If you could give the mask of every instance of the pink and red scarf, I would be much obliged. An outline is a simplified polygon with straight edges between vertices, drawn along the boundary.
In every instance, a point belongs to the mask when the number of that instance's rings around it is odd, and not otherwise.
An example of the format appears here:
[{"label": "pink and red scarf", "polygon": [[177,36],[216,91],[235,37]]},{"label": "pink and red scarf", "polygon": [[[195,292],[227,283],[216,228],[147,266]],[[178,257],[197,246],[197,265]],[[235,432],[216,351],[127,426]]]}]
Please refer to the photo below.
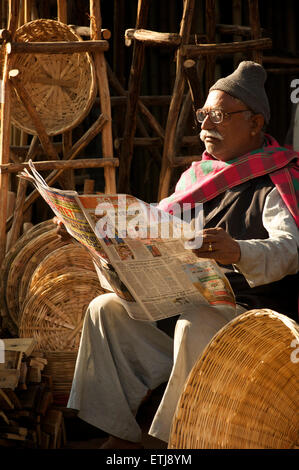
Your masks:
[{"label": "pink and red scarf", "polygon": [[168,212],[173,212],[174,204],[191,203],[191,207],[194,207],[195,203],[208,201],[230,188],[241,184],[251,179],[267,174],[275,185],[298,227],[299,227],[299,153],[285,147],[281,147],[273,137],[266,135],[266,144],[265,146],[238,158],[225,162],[217,160],[205,151],[202,156],[202,160],[193,162],[190,168],[183,173],[176,186],[175,191],[171,196],[162,200],[159,205],[159,208]]}]

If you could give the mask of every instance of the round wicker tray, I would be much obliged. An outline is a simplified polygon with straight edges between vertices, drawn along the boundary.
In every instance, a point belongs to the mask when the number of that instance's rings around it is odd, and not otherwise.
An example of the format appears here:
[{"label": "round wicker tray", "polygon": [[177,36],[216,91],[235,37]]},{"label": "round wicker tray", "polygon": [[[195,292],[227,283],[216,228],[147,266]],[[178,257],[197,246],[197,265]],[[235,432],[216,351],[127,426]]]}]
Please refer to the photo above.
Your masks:
[{"label": "round wicker tray", "polygon": [[[36,241],[36,250],[32,256],[28,260],[23,270],[22,276],[20,280],[18,291],[19,311],[20,311],[23,303],[27,294],[27,290],[32,276],[35,271],[49,254],[56,252],[57,249],[61,248],[63,249],[74,245],[69,242],[63,242],[57,237],[56,230],[48,232],[48,240],[44,241],[45,235],[39,237]],[[67,269],[67,264],[64,270],[64,274]],[[60,263],[57,259],[57,263]]]},{"label": "round wicker tray", "polygon": [[37,341],[36,348],[42,351],[72,351],[78,349],[83,322],[86,309],[91,300],[104,292],[100,285],[97,274],[90,271],[77,271],[76,273],[64,274],[47,281],[36,290],[33,295],[28,296],[24,303],[20,314],[19,333],[20,337],[34,337]]},{"label": "round wicker tray", "polygon": [[56,228],[51,228],[30,240],[27,244],[25,239],[23,245],[12,262],[10,268],[7,278],[6,287],[6,301],[9,314],[15,324],[18,325],[20,305],[20,289],[22,281],[26,283],[25,275],[27,275],[26,268],[28,263],[30,267],[30,278],[32,267],[34,269],[42,260],[46,255],[58,248],[67,244],[59,239],[56,232]]},{"label": "round wicker tray", "polygon": [[0,273],[0,307],[2,319],[8,325],[3,325],[10,330],[12,334],[17,333],[10,318],[9,310],[7,304],[7,296],[6,292],[7,286],[7,280],[11,266],[15,258],[23,247],[33,239],[53,227],[53,223],[51,219],[40,223],[34,226],[25,233],[19,238],[11,249],[7,252],[3,262],[1,266]]},{"label": "round wicker tray", "polygon": [[299,414],[299,393],[298,366],[292,354],[299,343],[299,325],[287,317],[267,309],[247,311],[229,323],[216,334],[200,357],[190,373],[179,401],[173,421],[168,448],[200,449],[205,448],[274,448],[295,448],[298,444]]},{"label": "round wicker tray", "polygon": [[33,291],[39,287],[40,283],[43,283],[45,277],[50,275],[53,277],[73,271],[82,270],[86,270],[96,272],[90,256],[86,249],[82,245],[72,244],[61,247],[52,252],[45,257],[36,268],[31,277],[26,287],[26,295],[30,295]]},{"label": "round wicker tray", "polygon": [[[49,135],[55,135],[71,129],[80,123],[88,113],[94,101],[96,93],[96,82],[94,66],[90,54],[86,53],[76,53],[72,54],[16,54],[13,66],[20,71],[20,78],[35,106],[40,119]],[[44,42],[67,41],[78,41],[82,39],[66,25],[60,22],[48,19],[38,19],[25,24],[16,31],[15,42]],[[17,94],[12,92],[12,123],[30,134],[37,134],[29,116]]]}]

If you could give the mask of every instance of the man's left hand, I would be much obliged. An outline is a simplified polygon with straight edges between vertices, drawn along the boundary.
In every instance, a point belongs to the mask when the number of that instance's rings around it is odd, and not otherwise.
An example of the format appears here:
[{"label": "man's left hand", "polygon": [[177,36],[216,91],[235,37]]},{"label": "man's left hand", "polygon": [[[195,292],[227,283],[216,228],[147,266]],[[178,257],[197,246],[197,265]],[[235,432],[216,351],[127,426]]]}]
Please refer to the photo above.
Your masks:
[{"label": "man's left hand", "polygon": [[209,228],[203,230],[203,234],[202,238],[203,242],[201,248],[196,249],[192,250],[199,258],[208,258],[213,259],[218,262],[225,265],[237,263],[240,259],[241,254],[240,247],[237,241],[232,238],[224,229],[220,228]]}]

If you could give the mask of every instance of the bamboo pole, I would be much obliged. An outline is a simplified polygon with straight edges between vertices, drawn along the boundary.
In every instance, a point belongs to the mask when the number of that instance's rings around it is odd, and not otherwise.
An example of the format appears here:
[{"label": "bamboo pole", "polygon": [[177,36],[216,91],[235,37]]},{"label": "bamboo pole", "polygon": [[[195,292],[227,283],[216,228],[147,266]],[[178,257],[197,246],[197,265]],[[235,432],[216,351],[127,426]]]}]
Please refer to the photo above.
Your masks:
[{"label": "bamboo pole", "polygon": [[[248,0],[249,4],[249,21],[251,29],[251,36],[252,40],[261,38],[261,29],[260,24],[259,9],[258,0]],[[257,49],[253,49],[252,53],[252,57],[253,61],[262,64],[263,58],[263,54],[261,50]]]},{"label": "bamboo pole", "polygon": [[83,194],[93,194],[94,192],[95,181],[92,179],[84,179],[84,185]]},{"label": "bamboo pole", "polygon": [[[90,27],[88,26],[79,26],[71,24],[67,25],[77,34],[80,36],[86,37],[90,37]],[[101,30],[101,37],[106,40],[110,39],[111,37],[111,32],[109,29],[103,28]]]},{"label": "bamboo pole", "polygon": [[181,36],[176,33],[165,33],[159,32],[143,29],[127,29],[125,32],[125,37],[126,45],[130,45],[133,39],[134,40],[142,42],[146,45],[159,46],[165,46],[176,47],[181,44]]},{"label": "bamboo pole", "polygon": [[[65,160],[71,160],[75,159],[77,155],[81,152],[83,148],[89,144],[90,142],[103,128],[108,119],[105,115],[101,114],[95,122],[84,134],[72,147],[68,154],[65,155]],[[26,211],[39,195],[39,191],[35,190],[25,199],[23,208],[23,212],[27,212]],[[45,179],[47,184],[51,185],[55,182],[65,169],[60,167],[59,170],[55,170]],[[6,229],[9,230],[10,226],[11,226],[12,218],[9,218],[6,225]],[[105,159],[100,159],[103,160],[103,164]],[[107,164],[110,165],[110,162]]]},{"label": "bamboo pole", "polygon": [[[11,124],[10,120],[11,116],[11,97],[10,99],[11,85],[9,79],[9,73],[11,66],[12,56],[8,54],[9,44],[3,46],[5,51],[3,72],[2,81],[2,93],[1,120],[0,143],[0,164],[5,164],[9,162],[10,150],[10,130]],[[9,182],[7,174],[0,174],[0,267],[5,256],[6,250],[6,220],[7,216],[8,184]],[[9,0],[9,21],[8,28],[13,39],[17,27],[19,6],[18,0]]]},{"label": "bamboo pole", "polygon": [[217,54],[219,56],[223,54],[233,54],[237,52],[242,52],[255,49],[272,49],[272,40],[269,38],[260,38],[262,39],[244,41],[240,42],[226,43],[211,44],[189,45],[182,46],[182,55],[183,55],[189,58],[193,58],[204,55],[213,55]]},{"label": "bamboo pole", "polygon": [[[9,249],[14,245],[18,238],[20,234],[23,222],[23,206],[26,195],[26,191],[28,183],[26,180],[23,179],[19,181],[17,192],[13,221],[9,239],[8,248]],[[38,136],[33,136],[31,143],[26,159],[27,162],[30,159],[34,160],[37,152],[38,142]],[[2,167],[0,167],[0,171],[2,171]]]},{"label": "bamboo pole", "polygon": [[[60,160],[38,161],[34,163],[34,165],[37,171],[53,170],[54,169],[62,170],[72,168],[70,169],[91,168],[102,168],[106,166],[117,167],[119,163],[117,158],[94,158],[92,159],[86,158],[82,159],[70,160]],[[28,162],[22,162],[18,163],[14,163],[4,164],[0,166],[0,173],[4,174],[7,173],[16,173],[30,167]]]},{"label": "bamboo pole", "polygon": [[[113,157],[112,123],[109,86],[108,81],[105,56],[101,50],[94,54],[94,59],[98,85],[100,100],[101,112],[106,114],[108,119],[102,131],[102,151],[104,157]],[[102,27],[101,20],[100,0],[90,0],[90,24],[91,40],[100,40],[101,36],[101,31]],[[105,180],[105,193],[115,193],[116,189],[115,170],[112,168],[105,168],[104,172]]]},{"label": "bamboo pole", "polygon": [[[215,0],[206,0],[206,24],[207,42],[211,44],[215,42],[216,24],[216,15]],[[214,82],[215,74],[215,70],[216,56],[212,55],[206,57],[206,62],[205,85],[205,91],[207,95],[210,88]]]},{"label": "bamboo pole", "polygon": [[24,2],[23,0],[19,2],[20,4],[19,12],[18,17],[18,27],[21,27],[24,23],[24,19],[25,9]]},{"label": "bamboo pole", "polygon": [[24,2],[24,23],[30,22],[31,20],[32,1],[33,0],[23,0]]},{"label": "bamboo pole", "polygon": [[196,61],[191,59],[184,60],[184,72],[186,76],[191,94],[193,104],[194,112],[204,104],[204,98],[202,90],[201,83],[203,72],[203,63],[201,60],[198,65]]},{"label": "bamboo pole", "polygon": [[109,45],[108,41],[104,40],[87,40],[85,41],[66,41],[44,42],[13,42],[11,45],[11,49],[13,53],[40,54],[61,54],[65,53],[68,54],[90,52],[103,52],[109,50]]},{"label": "bamboo pole", "polygon": [[[62,146],[63,160],[67,154],[68,154],[72,147],[72,130],[71,130],[64,132],[62,136]],[[74,171],[70,169],[67,173],[66,171],[62,176],[61,174],[60,182],[62,178],[62,180],[65,187],[75,190],[75,178]]]},{"label": "bamboo pole", "polygon": [[[63,188],[71,189],[75,190],[75,178],[73,169],[63,173],[60,178],[60,183]],[[67,0],[57,0],[57,16],[58,20],[62,23],[67,24],[68,20]],[[62,137],[63,149],[63,156],[71,149],[72,145],[72,130],[63,133]]]},{"label": "bamboo pole", "polygon": [[67,24],[67,17],[68,19],[67,10],[67,0],[57,0],[57,17],[60,22]]},{"label": "bamboo pole", "polygon": [[[233,22],[236,26],[236,28],[234,28],[234,32],[233,41],[236,42],[240,42],[242,39],[242,37],[239,24],[240,25],[242,22],[242,1],[240,0],[233,0],[232,7],[233,9],[232,14],[233,18]],[[234,64],[234,69],[238,67],[237,66],[241,59],[242,55],[242,53],[236,53],[233,58]],[[247,37],[251,38],[251,28],[247,26],[248,32],[248,33]]]},{"label": "bamboo pole", "polygon": [[171,163],[175,154],[174,144],[175,146],[175,131],[180,108],[184,91],[185,81],[183,71],[183,60],[184,60],[182,52],[184,47],[188,43],[193,15],[195,0],[185,0],[184,3],[183,16],[181,21],[180,34],[182,38],[182,45],[177,51],[176,73],[176,77],[166,126],[164,148],[162,158],[162,164],[160,176],[159,190],[159,194],[158,198],[161,199],[168,196],[169,189],[172,171],[171,170]]},{"label": "bamboo pole", "polygon": [[[139,92],[140,94],[141,79],[144,61],[144,44],[135,40],[133,50],[133,55],[129,78],[128,91],[128,99],[125,118],[125,124],[123,137],[124,139],[120,154],[119,180],[118,185],[118,192],[130,193],[130,173],[133,154],[133,141],[136,130],[136,120]],[[149,7],[149,3],[148,0],[138,0],[136,26],[136,30],[146,25]]]}]

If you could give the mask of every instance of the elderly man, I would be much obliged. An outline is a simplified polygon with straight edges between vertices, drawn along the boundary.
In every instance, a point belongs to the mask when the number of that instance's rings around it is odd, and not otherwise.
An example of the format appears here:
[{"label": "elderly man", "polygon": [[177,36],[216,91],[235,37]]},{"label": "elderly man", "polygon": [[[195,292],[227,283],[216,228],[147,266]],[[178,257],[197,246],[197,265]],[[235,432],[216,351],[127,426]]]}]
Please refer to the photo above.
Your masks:
[{"label": "elderly man", "polygon": [[[231,283],[236,296],[238,314],[252,308],[267,307],[296,318],[298,310],[298,279],[299,215],[296,194],[299,190],[298,155],[293,151],[281,148],[273,138],[264,134],[264,127],[270,119],[269,103],[264,88],[266,74],[262,66],[251,61],[242,63],[231,75],[217,81],[210,91],[203,108],[196,112],[202,128],[200,135],[205,144],[206,149],[201,160],[192,164],[179,180],[174,194],[160,203],[160,208],[171,212],[173,203],[203,202],[205,222],[202,247],[194,251],[200,258],[213,258],[221,265]],[[138,409],[147,392],[168,381],[163,397],[150,429],[149,434],[167,442],[174,412],[187,376],[200,354],[216,332],[233,318],[225,310],[221,312],[209,306],[180,317],[177,321],[173,340],[153,323],[133,320],[127,313],[115,294],[105,294],[91,302],[86,315],[71,393],[68,406],[79,410],[79,417],[111,435],[102,448],[140,448],[141,431],[135,417]]]}]

